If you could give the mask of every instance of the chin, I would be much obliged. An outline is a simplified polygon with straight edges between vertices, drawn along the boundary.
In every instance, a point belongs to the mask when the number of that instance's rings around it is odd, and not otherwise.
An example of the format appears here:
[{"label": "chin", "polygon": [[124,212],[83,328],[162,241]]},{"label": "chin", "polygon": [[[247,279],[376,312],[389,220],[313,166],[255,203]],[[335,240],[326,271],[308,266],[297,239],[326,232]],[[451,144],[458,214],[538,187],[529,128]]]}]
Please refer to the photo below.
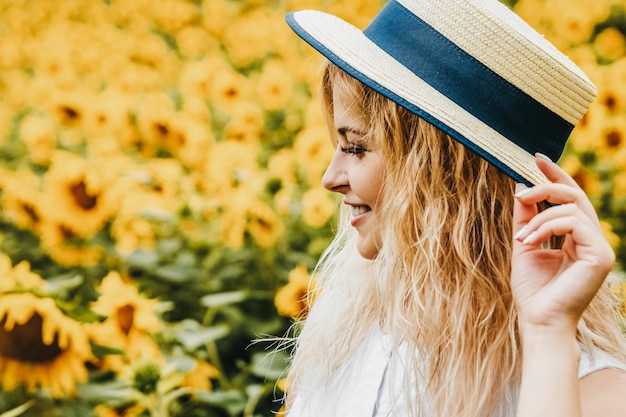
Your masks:
[{"label": "chin", "polygon": [[375,259],[378,255],[379,249],[376,245],[370,244],[357,244],[357,249],[359,253],[362,257],[366,259],[371,260]]}]

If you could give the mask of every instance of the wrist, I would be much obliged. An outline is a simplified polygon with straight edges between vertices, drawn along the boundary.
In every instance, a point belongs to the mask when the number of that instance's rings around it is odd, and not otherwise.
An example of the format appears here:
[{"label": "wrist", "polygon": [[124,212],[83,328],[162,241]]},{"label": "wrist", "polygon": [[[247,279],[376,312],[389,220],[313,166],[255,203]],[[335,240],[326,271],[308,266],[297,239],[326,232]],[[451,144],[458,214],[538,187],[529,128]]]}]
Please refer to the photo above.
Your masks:
[{"label": "wrist", "polygon": [[522,350],[522,374],[518,407],[518,416],[580,416],[580,403],[578,374],[581,351],[576,339],[576,333],[567,328],[552,328],[548,326],[526,326],[521,334]]},{"label": "wrist", "polygon": [[540,338],[569,337],[576,338],[579,318],[566,316],[556,317],[545,316],[539,317],[525,317],[521,315],[518,318],[518,326],[521,336]]},{"label": "wrist", "polygon": [[574,361],[577,365],[580,358],[581,350],[576,338],[576,329],[570,326],[558,327],[554,326],[528,325],[520,326],[520,333],[524,357],[524,361],[531,361],[535,358],[557,358],[559,362],[570,362]]}]

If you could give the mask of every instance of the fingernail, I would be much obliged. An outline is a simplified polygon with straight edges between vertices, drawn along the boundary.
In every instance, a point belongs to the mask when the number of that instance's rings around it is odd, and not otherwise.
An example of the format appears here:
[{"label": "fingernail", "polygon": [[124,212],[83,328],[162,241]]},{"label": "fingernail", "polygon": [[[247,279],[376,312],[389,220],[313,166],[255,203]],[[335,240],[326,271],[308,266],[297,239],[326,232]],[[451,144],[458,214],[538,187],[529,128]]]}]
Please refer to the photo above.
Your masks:
[{"label": "fingernail", "polygon": [[529,187],[516,192],[514,195],[514,197],[519,198],[524,196],[528,194],[532,189],[532,187]]},{"label": "fingernail", "polygon": [[537,232],[535,231],[536,232],[532,232],[529,236],[524,239],[522,243],[528,245],[526,244],[531,244],[534,240],[536,238]]},{"label": "fingernail", "polygon": [[537,152],[535,155],[535,156],[547,161],[552,162],[554,162],[548,156],[542,153]]},{"label": "fingernail", "polygon": [[518,232],[514,234],[513,238],[516,239],[516,240],[521,238],[525,233],[528,229],[528,226],[526,225],[524,225]]}]

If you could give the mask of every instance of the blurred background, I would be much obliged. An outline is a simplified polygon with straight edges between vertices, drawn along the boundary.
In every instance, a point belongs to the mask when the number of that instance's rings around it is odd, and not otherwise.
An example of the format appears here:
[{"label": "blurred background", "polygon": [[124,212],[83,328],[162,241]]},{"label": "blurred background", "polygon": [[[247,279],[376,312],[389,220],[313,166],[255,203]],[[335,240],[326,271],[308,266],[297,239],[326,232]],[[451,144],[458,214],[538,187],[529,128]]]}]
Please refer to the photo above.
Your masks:
[{"label": "blurred background", "polygon": [[[208,416],[272,416],[281,409],[294,318],[307,312],[304,300],[312,268],[332,236],[336,199],[320,187],[320,179],[332,153],[317,97],[319,57],[283,23],[286,11],[307,8],[326,10],[364,28],[385,1],[371,0],[0,0],[0,416]],[[587,191],[600,214],[605,233],[618,255],[618,268],[626,263],[626,24],[625,0],[522,0],[505,2],[580,65],[600,89],[598,98],[575,131],[560,162]],[[624,287],[617,282],[615,292],[623,295]]]}]

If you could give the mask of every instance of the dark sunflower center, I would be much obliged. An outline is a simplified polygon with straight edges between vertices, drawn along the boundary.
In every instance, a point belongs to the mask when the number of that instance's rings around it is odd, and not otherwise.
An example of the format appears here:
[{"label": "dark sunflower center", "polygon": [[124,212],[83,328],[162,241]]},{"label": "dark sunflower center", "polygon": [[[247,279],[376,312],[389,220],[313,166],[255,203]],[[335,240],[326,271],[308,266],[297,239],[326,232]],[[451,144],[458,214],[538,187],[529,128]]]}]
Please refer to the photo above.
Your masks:
[{"label": "dark sunflower center", "polygon": [[272,224],[271,222],[259,217],[259,218],[254,219],[254,222],[258,225],[260,229],[270,232],[272,229]]},{"label": "dark sunflower center", "polygon": [[132,306],[127,304],[117,309],[117,316],[118,324],[120,329],[124,334],[128,335],[133,325],[135,308]]},{"label": "dark sunflower center", "polygon": [[9,331],[5,330],[6,317],[0,323],[0,354],[6,357],[24,362],[39,363],[43,363],[51,361],[59,355],[62,351],[58,345],[58,336],[56,334],[52,344],[48,345],[44,344],[42,338],[42,328],[43,318],[36,312],[27,322],[21,325],[17,324]]},{"label": "dark sunflower center", "polygon": [[59,106],[59,113],[63,122],[66,124],[71,124],[80,120],[81,118],[81,114],[79,110],[71,106],[65,105]]},{"label": "dark sunflower center", "polygon": [[616,148],[620,146],[622,144],[623,140],[621,132],[617,131],[618,130],[614,130],[605,135],[607,146],[611,148]]},{"label": "dark sunflower center", "polygon": [[31,204],[27,203],[22,203],[22,208],[23,212],[27,215],[31,222],[35,223],[35,224],[39,222],[40,218],[39,214],[36,208]]},{"label": "dark sunflower center", "polygon": [[90,195],[87,191],[85,183],[82,181],[71,186],[70,190],[76,202],[81,208],[85,210],[89,210],[95,207],[97,202],[97,197]]}]

